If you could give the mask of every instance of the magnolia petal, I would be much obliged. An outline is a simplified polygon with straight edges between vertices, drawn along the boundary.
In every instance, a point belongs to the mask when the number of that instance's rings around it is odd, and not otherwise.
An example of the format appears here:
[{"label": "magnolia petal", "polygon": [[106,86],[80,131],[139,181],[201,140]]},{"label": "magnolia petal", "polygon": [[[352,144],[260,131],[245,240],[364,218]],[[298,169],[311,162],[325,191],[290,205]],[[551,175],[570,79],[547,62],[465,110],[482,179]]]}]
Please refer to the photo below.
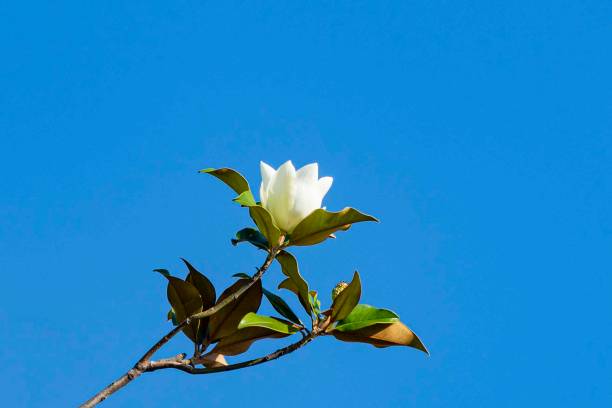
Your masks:
[{"label": "magnolia petal", "polygon": [[262,178],[262,182],[260,186],[260,200],[264,206],[267,201],[268,191],[269,186],[272,181],[275,177],[276,173],[276,170],[263,161],[260,161],[260,169]]},{"label": "magnolia petal", "polygon": [[276,173],[276,170],[266,163],[262,161],[260,161],[260,167],[262,179],[262,183],[264,186],[264,188],[267,188],[274,177]]},{"label": "magnolia petal", "polygon": [[290,211],[294,205],[297,187],[296,178],[296,171],[291,161],[287,161],[278,169],[274,178],[269,185],[267,192],[267,201],[265,205],[273,217],[278,227],[288,232],[290,221]]},{"label": "magnolia petal", "polygon": [[263,181],[260,186],[260,192],[259,190],[260,196],[261,205],[265,207],[267,202],[267,191],[264,187]]},{"label": "magnolia petal", "polygon": [[322,200],[325,196],[331,187],[333,182],[333,177],[322,177],[322,178],[318,180],[318,186],[321,199]]},{"label": "magnolia petal", "polygon": [[318,163],[312,163],[307,165],[306,165],[299,169],[296,173],[297,178],[306,182],[316,182],[318,178]]},{"label": "magnolia petal", "polygon": [[291,233],[296,226],[307,216],[315,210],[320,208],[322,202],[317,183],[305,183],[298,180],[294,205],[290,212],[290,222],[288,228],[288,232]]}]

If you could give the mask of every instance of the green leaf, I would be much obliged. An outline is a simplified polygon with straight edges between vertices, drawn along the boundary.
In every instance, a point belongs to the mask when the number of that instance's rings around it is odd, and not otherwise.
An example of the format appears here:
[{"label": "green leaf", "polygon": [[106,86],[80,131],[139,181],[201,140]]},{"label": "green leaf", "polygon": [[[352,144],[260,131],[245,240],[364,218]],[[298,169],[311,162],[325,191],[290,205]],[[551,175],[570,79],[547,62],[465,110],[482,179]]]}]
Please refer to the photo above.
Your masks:
[{"label": "green leaf", "polygon": [[381,323],[362,328],[355,331],[345,332],[335,330],[330,333],[339,340],[349,342],[360,342],[370,344],[378,348],[382,348],[392,346],[407,346],[415,348],[429,354],[427,349],[415,333],[410,330],[407,326],[400,322],[388,324]]},{"label": "green leaf", "polygon": [[364,214],[352,208],[347,207],[338,212],[329,212],[323,209],[318,209],[314,211],[299,223],[289,237],[289,245],[293,245],[300,246],[317,244],[325,240],[336,231],[341,230],[347,230],[352,224],[367,221],[378,221],[377,219],[369,215]]},{"label": "green leaf", "polygon": [[[187,267],[189,272],[185,280],[195,286],[199,293],[202,300],[203,310],[206,310],[215,305],[216,297],[216,291],[214,286],[211,281],[194,267],[185,259],[181,258]],[[208,318],[200,319],[199,324],[197,337],[201,342],[206,338],[209,320]]]},{"label": "green leaf", "polygon": [[297,296],[299,297],[299,291],[296,285],[291,278],[287,278],[280,282],[277,288],[280,289],[286,289],[292,292]]},{"label": "green leaf", "polygon": [[313,290],[309,291],[309,303],[313,311],[313,315],[318,315],[321,311],[321,303],[319,299],[318,298],[318,292]]},{"label": "green leaf", "polygon": [[353,331],[376,324],[383,323],[394,323],[399,321],[399,316],[392,311],[385,309],[379,309],[366,304],[358,304],[347,317],[337,323],[336,327],[332,330],[344,331],[343,332]]},{"label": "green leaf", "polygon": [[[167,297],[174,311],[175,317],[178,322],[182,322],[188,317],[203,310],[202,300],[198,291],[194,285],[172,276],[168,275]],[[194,342],[198,344],[204,339],[199,337],[200,332],[199,329],[200,321],[194,321],[183,328],[183,333]]]},{"label": "green leaf", "polygon": [[173,309],[172,308],[168,311],[167,315],[167,319],[172,321],[172,322],[174,326],[178,325],[179,322],[176,319],[176,314],[175,314]]},{"label": "green leaf", "polygon": [[233,274],[232,277],[236,277],[242,279],[252,279],[250,278],[252,277],[245,273],[239,272],[240,273]]},{"label": "green leaf", "polygon": [[236,233],[236,237],[231,240],[232,245],[236,246],[239,243],[244,242],[248,242],[257,247],[261,249],[267,250],[269,246],[268,242],[266,238],[262,233],[255,229],[251,228],[244,228]]},{"label": "green leaf", "polygon": [[239,330],[238,330],[229,336],[222,338],[211,352],[214,353],[221,353],[225,355],[232,356],[240,354],[248,350],[252,343],[259,340],[267,338],[281,338],[291,335],[289,334],[282,333],[263,327],[249,327]]},{"label": "green leaf", "polygon": [[257,205],[257,203],[251,191],[250,190],[246,190],[233,199],[233,201],[243,206],[248,207],[252,206]]},{"label": "green leaf", "polygon": [[348,316],[358,303],[361,295],[361,284],[358,272],[355,272],[353,279],[345,289],[337,295],[331,306],[332,311],[331,318],[331,322],[342,320]]},{"label": "green leaf", "polygon": [[[256,312],[261,304],[262,294],[262,285],[260,279],[240,296],[214,314],[210,317],[208,335],[212,343],[233,333],[237,328],[243,316],[250,312]],[[218,299],[217,304],[240,290],[245,286],[250,284],[250,280],[240,279],[224,291]]]},{"label": "green leaf", "polygon": [[154,269],[153,271],[161,274],[166,277],[170,276],[170,274],[168,270],[166,269]]},{"label": "green leaf", "polygon": [[[276,258],[280,264],[284,275],[291,279],[291,283],[295,288],[294,294],[296,293],[300,302],[306,311],[310,316],[312,309],[309,302],[309,289],[308,284],[304,279],[299,272],[297,261],[293,255],[285,251],[281,251]],[[287,289],[291,290],[288,286]],[[281,283],[282,286],[285,283]]]},{"label": "green leaf", "polygon": [[284,321],[276,318],[267,316],[259,315],[255,313],[248,313],[243,317],[238,326],[239,329],[250,327],[261,327],[281,333],[288,334],[293,334],[299,330],[294,325],[289,322]]},{"label": "green leaf", "polygon": [[274,223],[271,216],[268,211],[259,205],[249,207],[249,212],[251,217],[257,226],[259,230],[267,240],[270,246],[278,245],[280,240],[281,232],[277,226]]},{"label": "green leaf", "polygon": [[181,258],[187,267],[189,272],[186,278],[186,281],[194,285],[200,294],[202,301],[204,310],[208,309],[214,305],[216,300],[216,291],[214,286],[210,280],[206,276],[201,273],[194,267],[185,259]]},{"label": "green leaf", "polygon": [[269,291],[264,288],[263,291],[264,294],[275,310],[284,317],[293,322],[300,325],[303,325],[299,318],[295,314],[287,303],[279,296]]},{"label": "green leaf", "polygon": [[240,173],[235,170],[228,168],[222,168],[216,169],[212,168],[208,168],[199,171],[199,173],[203,173],[212,175],[222,181],[231,188],[239,195],[246,191],[251,190],[247,181]]}]

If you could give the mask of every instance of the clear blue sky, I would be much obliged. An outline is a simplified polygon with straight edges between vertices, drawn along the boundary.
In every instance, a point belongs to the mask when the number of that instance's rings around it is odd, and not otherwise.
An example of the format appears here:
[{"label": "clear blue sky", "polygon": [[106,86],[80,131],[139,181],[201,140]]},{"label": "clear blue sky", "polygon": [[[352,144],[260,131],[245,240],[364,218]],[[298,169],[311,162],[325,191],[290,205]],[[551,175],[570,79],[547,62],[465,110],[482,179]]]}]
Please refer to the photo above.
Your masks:
[{"label": "clear blue sky", "polygon": [[[262,159],[276,166],[291,158],[297,166],[318,160],[322,174],[336,178],[325,204],[332,210],[350,205],[379,217],[382,223],[359,225],[333,242],[296,251],[304,276],[326,296],[336,282],[358,269],[363,277],[365,302],[397,311],[430,348],[431,357],[407,348],[384,349],[322,338],[301,351],[270,364],[223,375],[196,377],[173,371],[148,373],[110,399],[105,406],[310,406],[313,398],[322,406],[412,407],[611,406],[612,214],[612,7],[609,1],[521,1],[322,2],[317,4],[179,1],[21,2],[0,5],[0,264],[3,290],[0,299],[0,398],[5,406],[74,406],[125,371],[151,343],[167,331],[165,281],[151,269],[163,267],[182,274],[179,256],[188,258],[220,286],[228,285],[234,272],[252,272],[263,254],[247,246],[233,248],[228,241],[235,231],[251,224],[245,211],[231,204],[232,193],[213,178],[195,174],[202,167],[232,166],[259,184],[258,162]],[[191,349],[182,337],[171,343],[161,356]],[[248,355],[259,355],[277,346],[264,341]],[[265,279],[271,288],[281,279],[277,267]]]}]

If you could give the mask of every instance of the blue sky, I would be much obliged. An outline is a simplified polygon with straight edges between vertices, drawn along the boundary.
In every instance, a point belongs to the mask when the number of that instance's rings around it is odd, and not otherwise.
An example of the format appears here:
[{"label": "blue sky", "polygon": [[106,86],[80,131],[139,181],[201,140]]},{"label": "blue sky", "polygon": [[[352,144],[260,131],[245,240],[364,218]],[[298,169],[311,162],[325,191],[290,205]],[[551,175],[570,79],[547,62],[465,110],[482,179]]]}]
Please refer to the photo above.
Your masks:
[{"label": "blue sky", "polygon": [[[0,264],[4,288],[0,301],[0,384],[3,406],[75,406],[126,370],[148,346],[167,331],[165,281],[151,269],[163,267],[182,275],[181,256],[190,260],[221,287],[230,284],[233,272],[252,272],[263,254],[246,246],[233,248],[228,241],[236,230],[251,224],[245,211],[231,203],[232,192],[211,177],[195,174],[200,167],[236,167],[257,185],[259,159],[277,166],[289,158],[298,166],[317,160],[322,174],[336,178],[325,203],[330,210],[350,205],[381,218],[382,223],[358,225],[332,242],[295,251],[306,279],[323,294],[358,268],[364,284],[363,302],[394,309],[428,346],[432,357],[404,348],[379,349],[324,338],[277,362],[221,375],[197,377],[170,371],[147,374],[111,398],[104,406],[313,406],[424,406],[603,406],[610,405],[612,257],[612,100],[611,3],[604,1],[473,1],[268,3],[250,2],[21,2],[0,5],[0,52]],[[191,350],[187,341],[178,337],[159,356]],[[248,356],[263,354],[277,347],[273,342],[261,342]],[[264,281],[270,289],[282,278],[275,267]]]}]

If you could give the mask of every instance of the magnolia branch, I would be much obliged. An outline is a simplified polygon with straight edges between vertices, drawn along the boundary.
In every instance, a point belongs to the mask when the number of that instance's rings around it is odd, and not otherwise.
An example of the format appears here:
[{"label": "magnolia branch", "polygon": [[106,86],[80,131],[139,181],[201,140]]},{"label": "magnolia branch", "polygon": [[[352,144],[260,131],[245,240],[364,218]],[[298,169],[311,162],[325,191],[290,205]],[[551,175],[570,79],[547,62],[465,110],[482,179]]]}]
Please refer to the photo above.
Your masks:
[{"label": "magnolia branch", "polygon": [[190,364],[190,360],[185,360],[175,357],[168,359],[148,362],[145,368],[145,372],[150,372],[162,369],[170,368],[177,369],[184,372],[195,375],[220,373],[258,365],[267,362],[272,361],[297,350],[310,342],[320,334],[313,332],[304,337],[299,341],[283,348],[277,350],[265,356],[258,358],[234,364],[210,368],[197,368]]},{"label": "magnolia branch", "polygon": [[[151,357],[185,327],[194,320],[202,319],[214,314],[234,301],[244,294],[251,286],[261,279],[265,272],[271,265],[279,251],[278,249],[273,249],[268,252],[267,257],[261,266],[253,276],[248,284],[243,286],[237,291],[212,307],[204,311],[195,314],[182,321],[150,348],[136,363],[129,371],[106,387],[90,399],[80,406],[86,408],[93,407],[107,398],[114,393],[145,372],[152,371],[163,368],[179,368],[175,366],[163,367],[164,364],[172,365],[177,364],[185,358],[183,354],[172,358],[160,360],[155,362],[150,361]],[[151,370],[152,362],[160,366]],[[274,359],[279,357],[285,353],[273,358]],[[231,368],[233,369],[242,368],[242,367]],[[261,364],[255,363],[251,365]],[[193,369],[200,370],[193,367]]]}]

